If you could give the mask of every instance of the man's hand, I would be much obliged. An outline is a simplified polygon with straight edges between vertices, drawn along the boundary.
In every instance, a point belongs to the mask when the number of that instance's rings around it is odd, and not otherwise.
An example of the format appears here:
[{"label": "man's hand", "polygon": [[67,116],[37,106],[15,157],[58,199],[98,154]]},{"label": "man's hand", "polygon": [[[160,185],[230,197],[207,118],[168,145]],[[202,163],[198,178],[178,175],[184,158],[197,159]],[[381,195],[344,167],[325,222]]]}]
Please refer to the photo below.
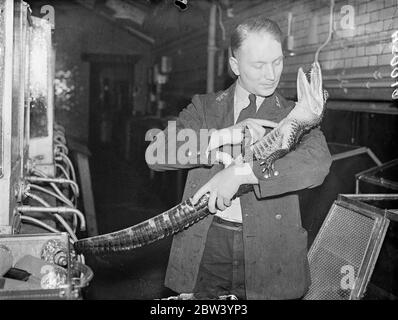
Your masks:
[{"label": "man's hand", "polygon": [[231,200],[242,184],[258,184],[258,179],[254,174],[249,164],[245,163],[246,164],[236,164],[228,167],[219,172],[213,177],[201,188],[197,192],[192,199],[192,203],[196,204],[199,199],[205,194],[209,192],[210,196],[208,204],[209,210],[212,213],[216,213],[217,209],[222,211],[231,205]]},{"label": "man's hand", "polygon": [[[232,136],[231,144],[238,144],[242,142],[244,129],[247,126],[249,130],[252,138],[252,144],[264,136],[266,131],[264,127],[268,127],[273,128],[277,126],[278,124],[272,121],[267,120],[263,119],[257,119],[249,118],[225,129],[229,131],[229,136]],[[240,135],[235,134],[240,132]]]},{"label": "man's hand", "polygon": [[251,144],[255,142],[264,136],[265,132],[265,127],[275,128],[278,124],[272,121],[261,119],[255,119],[249,118],[229,127],[215,131],[212,135],[209,143],[208,152],[223,145],[233,144],[232,145],[241,143],[244,137],[244,128],[248,126],[252,139]]}]

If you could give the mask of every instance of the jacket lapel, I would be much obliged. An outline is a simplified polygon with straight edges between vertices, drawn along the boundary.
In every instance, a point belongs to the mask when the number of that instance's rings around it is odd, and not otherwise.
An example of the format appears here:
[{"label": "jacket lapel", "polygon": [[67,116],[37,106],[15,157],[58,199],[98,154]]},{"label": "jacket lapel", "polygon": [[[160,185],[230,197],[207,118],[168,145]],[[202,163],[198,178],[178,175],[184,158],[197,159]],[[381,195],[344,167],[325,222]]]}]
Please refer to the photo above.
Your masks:
[{"label": "jacket lapel", "polygon": [[206,115],[207,119],[207,123],[209,128],[213,128],[220,129],[228,127],[234,124],[234,98],[235,88],[236,82],[227,89],[215,96],[215,99],[207,109],[206,107],[207,113]]},{"label": "jacket lapel", "polygon": [[228,94],[222,107],[223,111],[223,116],[221,120],[222,128],[228,127],[233,125],[234,123],[234,99],[235,93],[236,81],[228,90]]},{"label": "jacket lapel", "polygon": [[275,92],[272,96],[268,97],[265,98],[262,104],[256,114],[256,118],[260,119],[264,119],[278,122],[282,119],[280,119],[281,111],[276,102],[276,96]]}]

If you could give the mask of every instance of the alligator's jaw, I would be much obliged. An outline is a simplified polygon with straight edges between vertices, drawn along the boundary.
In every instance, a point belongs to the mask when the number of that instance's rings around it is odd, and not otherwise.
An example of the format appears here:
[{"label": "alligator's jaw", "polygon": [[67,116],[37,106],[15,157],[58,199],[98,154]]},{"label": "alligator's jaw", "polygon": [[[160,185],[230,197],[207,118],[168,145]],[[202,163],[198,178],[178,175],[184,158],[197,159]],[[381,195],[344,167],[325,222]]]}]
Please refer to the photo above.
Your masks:
[{"label": "alligator's jaw", "polygon": [[298,71],[297,82],[298,103],[300,108],[307,109],[312,113],[317,116],[321,116],[323,111],[324,101],[322,86],[322,74],[321,69],[318,62],[314,62],[311,67],[309,74],[309,80],[305,75],[301,67]]},{"label": "alligator's jaw", "polygon": [[313,95],[316,102],[312,107],[313,107],[313,112],[314,112],[319,116],[323,113],[324,105],[326,101],[323,90],[322,73],[319,63],[317,61],[312,64],[312,67],[310,73],[310,78],[311,76],[310,83],[311,91]]}]

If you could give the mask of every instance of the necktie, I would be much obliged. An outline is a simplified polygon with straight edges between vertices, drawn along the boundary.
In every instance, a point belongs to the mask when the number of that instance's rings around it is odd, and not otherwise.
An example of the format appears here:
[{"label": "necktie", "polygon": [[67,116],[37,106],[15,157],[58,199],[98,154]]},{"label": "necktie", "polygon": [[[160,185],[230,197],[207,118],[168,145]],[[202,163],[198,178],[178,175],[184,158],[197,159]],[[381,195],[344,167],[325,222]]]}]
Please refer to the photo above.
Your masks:
[{"label": "necktie", "polygon": [[[256,101],[256,95],[254,94],[250,94],[249,97],[249,102],[250,100],[249,106],[241,110],[236,123],[238,123],[244,120],[249,118],[253,118],[256,114],[257,110]],[[243,146],[247,146],[250,142],[250,137],[245,134],[244,136],[244,140],[242,146],[242,147],[238,154],[234,154],[234,158],[240,153],[244,154],[244,151]]]},{"label": "necktie", "polygon": [[250,102],[249,106],[245,108],[242,110],[241,111],[239,115],[236,123],[238,123],[246,119],[254,117],[257,111],[256,101],[256,97],[254,94],[250,94],[249,96],[249,100]]}]

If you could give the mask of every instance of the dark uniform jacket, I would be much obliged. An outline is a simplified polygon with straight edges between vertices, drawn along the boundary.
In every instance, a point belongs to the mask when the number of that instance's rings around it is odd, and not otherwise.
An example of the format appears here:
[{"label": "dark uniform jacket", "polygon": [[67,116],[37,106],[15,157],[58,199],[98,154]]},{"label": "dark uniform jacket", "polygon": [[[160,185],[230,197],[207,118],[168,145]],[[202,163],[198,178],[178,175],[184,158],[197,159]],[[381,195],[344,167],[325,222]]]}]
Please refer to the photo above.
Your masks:
[{"label": "dark uniform jacket", "polygon": [[[323,183],[331,164],[331,157],[323,133],[316,127],[304,136],[297,148],[275,162],[275,168],[280,175],[265,179],[257,162],[253,164],[253,171],[259,179],[259,184],[254,186],[254,191],[241,196],[241,200],[245,262],[245,279],[247,299],[294,299],[304,295],[310,284],[310,277],[307,256],[307,232],[302,228],[298,196],[295,192],[301,189],[315,187]],[[166,286],[179,293],[188,293],[193,291],[209,228],[214,215],[209,216],[182,232],[174,236],[165,281]],[[220,129],[234,125],[234,101],[235,83],[223,92],[193,96],[192,103],[179,114],[174,134],[184,128],[190,128],[199,134],[199,129]],[[207,166],[207,159],[204,155],[207,144],[198,144],[197,150],[189,150],[188,154],[194,163],[196,159],[198,164],[167,164],[158,164],[150,165],[151,169],[158,171],[182,168],[192,168],[188,173],[183,199],[190,197],[213,176],[222,169],[221,165]],[[277,92],[270,97],[266,98],[255,117],[280,122],[294,106],[294,102],[286,100]],[[168,150],[166,128],[166,145],[156,151],[166,155],[176,150]],[[185,142],[177,142],[176,149]]]}]

